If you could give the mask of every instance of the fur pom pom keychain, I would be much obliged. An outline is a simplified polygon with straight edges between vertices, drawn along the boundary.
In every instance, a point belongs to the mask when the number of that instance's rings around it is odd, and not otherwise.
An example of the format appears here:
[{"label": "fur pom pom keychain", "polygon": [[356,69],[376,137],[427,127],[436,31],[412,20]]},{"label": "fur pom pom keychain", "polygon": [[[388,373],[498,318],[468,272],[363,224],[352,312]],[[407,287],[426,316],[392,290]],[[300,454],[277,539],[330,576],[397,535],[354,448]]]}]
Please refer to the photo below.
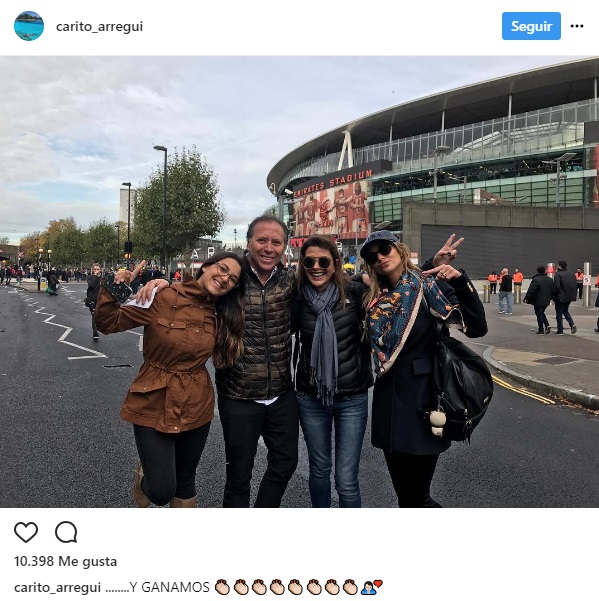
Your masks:
[{"label": "fur pom pom keychain", "polygon": [[432,433],[436,436],[442,437],[443,432],[443,427],[446,422],[446,416],[444,412],[440,411],[431,411],[429,417],[430,422],[432,426]]}]

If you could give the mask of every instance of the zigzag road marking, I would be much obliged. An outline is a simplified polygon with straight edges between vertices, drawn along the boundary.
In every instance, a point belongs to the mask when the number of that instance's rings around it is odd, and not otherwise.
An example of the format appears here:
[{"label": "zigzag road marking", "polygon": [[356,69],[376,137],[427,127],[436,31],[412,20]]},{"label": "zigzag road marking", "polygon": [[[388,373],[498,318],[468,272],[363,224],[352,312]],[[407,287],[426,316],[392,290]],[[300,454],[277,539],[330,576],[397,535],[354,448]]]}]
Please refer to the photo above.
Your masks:
[{"label": "zigzag road marking", "polygon": [[105,354],[93,350],[73,343],[66,340],[66,339],[73,329],[72,327],[66,326],[53,321],[52,320],[57,316],[54,314],[45,313],[42,311],[46,307],[40,307],[34,312],[42,315],[46,315],[49,317],[43,321],[45,322],[65,329],[66,330],[58,340],[58,342],[92,353],[91,355],[72,357],[66,357],[70,360],[86,359],[107,358]]}]

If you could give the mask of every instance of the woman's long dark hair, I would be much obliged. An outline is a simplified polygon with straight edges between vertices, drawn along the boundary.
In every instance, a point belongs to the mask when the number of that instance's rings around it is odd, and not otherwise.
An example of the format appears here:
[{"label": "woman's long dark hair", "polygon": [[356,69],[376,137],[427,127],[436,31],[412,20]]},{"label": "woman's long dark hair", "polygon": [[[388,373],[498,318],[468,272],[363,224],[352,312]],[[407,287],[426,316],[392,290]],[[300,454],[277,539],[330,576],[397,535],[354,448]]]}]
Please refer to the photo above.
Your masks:
[{"label": "woman's long dark hair", "polygon": [[334,261],[335,269],[332,280],[339,290],[341,306],[345,309],[345,302],[346,298],[345,289],[348,279],[343,269],[341,258],[337,246],[329,237],[320,235],[312,235],[302,245],[300,253],[300,261],[298,267],[298,286],[301,288],[307,281],[306,271],[303,262],[307,249],[311,247],[318,247],[329,253]]},{"label": "woman's long dark hair", "polygon": [[245,288],[245,276],[241,258],[233,252],[222,251],[215,254],[203,263],[195,279],[199,279],[207,267],[228,258],[236,260],[242,268],[239,278],[239,285],[214,301],[217,315],[217,331],[216,342],[212,358],[214,366],[218,368],[226,367],[233,364],[243,352],[243,338],[245,322],[244,300]]}]

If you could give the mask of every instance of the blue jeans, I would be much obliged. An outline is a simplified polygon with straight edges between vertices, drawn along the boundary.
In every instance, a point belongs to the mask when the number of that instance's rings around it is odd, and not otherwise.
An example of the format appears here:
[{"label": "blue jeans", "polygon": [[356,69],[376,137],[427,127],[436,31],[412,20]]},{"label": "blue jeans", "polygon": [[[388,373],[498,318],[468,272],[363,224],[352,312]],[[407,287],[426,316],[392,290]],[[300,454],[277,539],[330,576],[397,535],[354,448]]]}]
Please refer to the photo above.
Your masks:
[{"label": "blue jeans", "polygon": [[574,326],[574,322],[569,312],[570,301],[563,303],[556,300],[555,303],[556,318],[557,324],[557,332],[563,332],[563,318],[566,319],[570,327]]},{"label": "blue jeans", "polygon": [[504,311],[504,305],[503,301],[507,299],[507,313],[512,313],[512,304],[513,292],[508,292],[500,291],[498,296],[499,308],[500,312]]},{"label": "blue jeans", "polygon": [[339,507],[361,507],[361,498],[358,474],[361,451],[368,415],[368,397],[367,393],[346,397],[335,397],[332,410],[325,408],[321,400],[299,391],[297,395],[300,421],[309,456],[309,485],[312,507],[322,508],[331,506],[331,485],[332,453],[331,436],[334,423],[335,429],[335,486],[339,496]]}]

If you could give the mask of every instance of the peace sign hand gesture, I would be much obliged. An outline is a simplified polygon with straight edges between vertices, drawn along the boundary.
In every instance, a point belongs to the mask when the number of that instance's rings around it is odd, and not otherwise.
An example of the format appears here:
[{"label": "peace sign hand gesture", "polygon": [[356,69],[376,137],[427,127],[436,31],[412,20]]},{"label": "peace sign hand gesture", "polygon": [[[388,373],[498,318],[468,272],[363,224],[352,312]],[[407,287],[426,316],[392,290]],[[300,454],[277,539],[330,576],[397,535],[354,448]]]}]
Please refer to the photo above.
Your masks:
[{"label": "peace sign hand gesture", "polygon": [[432,261],[434,266],[437,267],[441,265],[449,265],[454,260],[457,255],[457,247],[463,242],[464,238],[462,237],[454,242],[456,234],[452,234],[441,249],[436,254]]}]

